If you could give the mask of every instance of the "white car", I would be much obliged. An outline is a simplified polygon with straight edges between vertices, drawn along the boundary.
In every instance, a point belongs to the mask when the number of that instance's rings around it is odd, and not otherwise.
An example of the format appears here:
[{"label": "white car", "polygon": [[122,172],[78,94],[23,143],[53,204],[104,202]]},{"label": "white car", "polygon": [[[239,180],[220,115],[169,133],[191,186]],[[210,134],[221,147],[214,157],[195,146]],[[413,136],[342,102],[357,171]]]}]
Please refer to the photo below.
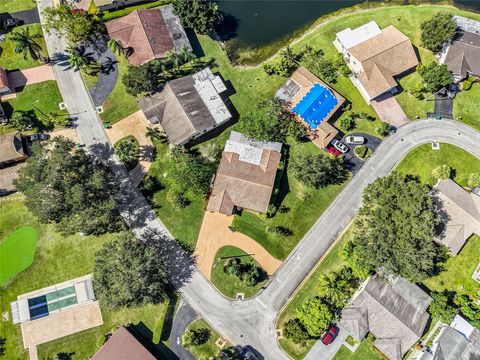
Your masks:
[{"label": "white car", "polygon": [[331,143],[337,150],[344,154],[345,153],[349,151],[349,149],[345,144],[340,141],[336,139],[333,139]]},{"label": "white car", "polygon": [[347,144],[360,145],[365,143],[365,138],[361,136],[347,136],[345,139],[345,140]]}]

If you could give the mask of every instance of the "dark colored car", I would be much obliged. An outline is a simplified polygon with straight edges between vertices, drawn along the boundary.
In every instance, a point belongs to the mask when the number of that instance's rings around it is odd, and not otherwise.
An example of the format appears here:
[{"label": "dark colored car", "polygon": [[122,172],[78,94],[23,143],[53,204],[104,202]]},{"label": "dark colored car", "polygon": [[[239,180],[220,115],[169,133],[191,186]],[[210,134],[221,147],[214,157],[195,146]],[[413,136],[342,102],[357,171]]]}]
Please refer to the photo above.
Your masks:
[{"label": "dark colored car", "polygon": [[338,334],[338,329],[334,326],[333,326],[328,329],[328,330],[322,337],[321,339],[323,344],[326,345],[328,345],[332,343],[335,339]]},{"label": "dark colored car", "polygon": [[3,29],[8,29],[13,28],[22,24],[22,21],[16,18],[9,18],[4,20],[2,25],[3,27]]}]

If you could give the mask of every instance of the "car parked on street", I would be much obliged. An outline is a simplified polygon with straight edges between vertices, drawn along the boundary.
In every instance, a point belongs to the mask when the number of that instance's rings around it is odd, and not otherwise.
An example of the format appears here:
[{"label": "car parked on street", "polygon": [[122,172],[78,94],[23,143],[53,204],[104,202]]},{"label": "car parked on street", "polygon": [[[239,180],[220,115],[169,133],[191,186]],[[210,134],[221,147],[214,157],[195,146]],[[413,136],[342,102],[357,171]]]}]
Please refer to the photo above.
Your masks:
[{"label": "car parked on street", "polygon": [[333,139],[331,143],[337,150],[344,154],[345,153],[349,151],[349,149],[345,144],[340,141],[336,139]]},{"label": "car parked on street", "polygon": [[335,339],[338,334],[338,328],[335,326],[331,326],[326,333],[322,336],[321,340],[324,345],[328,345],[332,343]]},{"label": "car parked on street", "polygon": [[28,139],[33,142],[34,141],[42,141],[50,139],[48,134],[40,133],[36,133],[38,134],[33,134],[28,136]]},{"label": "car parked on street", "polygon": [[345,138],[345,142],[348,144],[356,145],[360,145],[365,143],[365,138],[361,136],[356,136],[350,135],[352,136],[348,136]]}]

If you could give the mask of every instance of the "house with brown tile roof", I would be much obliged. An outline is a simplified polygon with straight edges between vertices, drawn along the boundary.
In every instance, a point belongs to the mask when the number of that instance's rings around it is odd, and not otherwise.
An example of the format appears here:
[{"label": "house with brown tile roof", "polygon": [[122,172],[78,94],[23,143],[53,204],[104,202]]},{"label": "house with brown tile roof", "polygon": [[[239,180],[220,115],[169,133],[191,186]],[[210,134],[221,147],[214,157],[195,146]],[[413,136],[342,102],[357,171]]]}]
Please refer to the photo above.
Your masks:
[{"label": "house with brown tile roof", "polygon": [[417,286],[400,277],[388,281],[381,278],[377,274],[370,277],[362,286],[347,306],[343,309],[339,323],[357,342],[361,342],[369,331],[376,337],[374,344],[389,360],[401,360],[403,356],[421,337],[428,321],[429,317],[427,309],[432,299],[422,290]]},{"label": "house with brown tile roof", "polygon": [[226,144],[214,181],[207,207],[207,211],[219,212],[230,216],[237,210],[247,209],[266,214],[270,202],[281,157],[282,143],[257,141],[249,139],[240,133],[232,131],[229,139]]},{"label": "house with brown tile roof", "polygon": [[335,98],[336,102],[318,126],[313,128],[300,116],[294,113],[297,121],[301,122],[307,130],[308,137],[316,144],[322,148],[326,148],[334,138],[338,135],[339,131],[328,122],[343,105],[346,100],[342,96],[307,69],[303,67],[299,67],[281,88],[276,92],[276,97],[282,101],[289,110],[292,110],[308,93],[316,84],[319,84]]},{"label": "house with brown tile roof", "polygon": [[439,181],[432,191],[433,199],[437,206],[444,223],[445,229],[437,239],[439,243],[446,246],[453,255],[457,255],[463,247],[467,240],[474,234],[480,234],[480,196],[472,192],[468,192],[451,179]]},{"label": "house with brown tile roof", "polygon": [[136,10],[123,17],[106,22],[107,31],[110,38],[120,41],[123,47],[131,49],[131,53],[128,57],[129,64],[137,66],[154,59],[163,58],[169,51],[174,51],[179,52],[185,48],[192,52],[192,48],[184,29],[180,22],[179,18],[173,13],[173,6],[169,5],[160,9],[154,9]]},{"label": "house with brown tile roof", "polygon": [[10,86],[6,70],[2,67],[0,65],[0,95],[10,93],[12,89],[11,90]]},{"label": "house with brown tile roof", "polygon": [[[407,36],[402,33],[391,25],[380,31],[361,31],[363,35],[362,40],[360,43],[343,40],[354,38],[355,32],[364,28],[361,27],[350,31],[347,38],[345,35],[345,30],[336,34],[336,38],[334,44],[338,50],[342,53],[352,71],[357,86],[365,99],[369,101],[396,88],[397,84],[396,78],[402,74],[418,65],[418,59],[411,42]],[[370,27],[377,26],[374,22],[370,22]]]},{"label": "house with brown tile roof", "polygon": [[22,161],[26,159],[28,155],[28,151],[26,141],[20,132],[14,133],[0,136],[0,168],[2,168]]},{"label": "house with brown tile roof", "polygon": [[148,350],[141,343],[129,330],[122,326],[112,335],[111,335],[101,348],[91,357],[91,360],[154,360],[158,359]]}]

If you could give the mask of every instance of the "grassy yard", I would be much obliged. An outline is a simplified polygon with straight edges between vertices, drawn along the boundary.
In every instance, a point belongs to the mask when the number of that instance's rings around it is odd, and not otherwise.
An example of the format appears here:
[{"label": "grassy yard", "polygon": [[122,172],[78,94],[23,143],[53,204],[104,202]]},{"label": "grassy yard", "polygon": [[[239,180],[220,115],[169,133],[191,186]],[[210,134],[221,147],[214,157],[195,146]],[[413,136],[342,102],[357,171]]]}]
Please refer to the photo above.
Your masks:
[{"label": "grassy yard", "polygon": [[216,261],[213,266],[211,281],[217,288],[221,292],[226,296],[234,299],[237,293],[243,293],[246,299],[256,294],[266,282],[266,275],[263,280],[254,286],[248,286],[242,281],[238,277],[230,275],[224,272],[223,267],[228,258],[235,257],[239,257],[242,264],[248,264],[252,263],[257,266],[260,266],[252,257],[240,249],[232,246],[227,246],[220,249],[215,256]]},{"label": "grassy yard", "polygon": [[[51,126],[42,122],[42,120],[46,120],[44,115],[41,113],[48,114],[55,111],[61,113],[57,105],[63,101],[56,82],[54,81],[47,81],[45,82],[29,85],[18,91],[15,98],[1,103],[7,115],[9,118],[14,111],[23,110],[23,111],[34,110],[39,121],[35,126],[36,130],[50,130]],[[15,131],[15,129],[10,126],[0,126],[0,135],[9,132]]]},{"label": "grassy yard", "polygon": [[[13,42],[9,38],[12,32],[7,33],[6,40],[0,44],[3,51],[0,51],[0,66],[1,66],[8,70],[25,69],[35,67],[43,64],[38,60],[33,60],[29,58],[26,60],[24,59],[22,54],[17,54],[14,50],[15,46]],[[13,31],[19,31],[23,28],[29,28],[30,35],[41,34],[42,38],[36,40],[42,49],[41,54],[43,56],[47,56],[46,46],[44,41],[42,29],[40,24],[31,24],[16,27]],[[0,11],[2,13],[1,8],[3,5],[0,5]],[[23,0],[19,0],[18,2],[23,2]],[[2,0],[2,4],[4,1]],[[32,3],[35,6],[36,5]]]},{"label": "grassy yard", "polygon": [[478,283],[471,278],[472,275],[476,267],[480,262],[480,236],[477,235],[470,238],[467,242],[465,246],[457,256],[451,257],[447,260],[445,271],[434,277],[427,279],[424,283],[431,291],[441,291],[445,289],[450,291],[454,291],[461,294],[467,294],[475,299],[479,297],[477,293],[480,287]]},{"label": "grassy yard", "polygon": [[343,346],[341,347],[332,360],[382,360],[387,359],[377,350],[376,350],[373,344],[373,340],[370,338],[366,338],[359,346],[353,354],[347,347]]},{"label": "grassy yard", "polygon": [[[94,255],[101,247],[103,243],[114,238],[116,234],[109,234],[98,237],[91,236],[83,237],[79,235],[63,236],[55,230],[53,225],[40,224],[36,219],[26,208],[22,200],[15,200],[15,194],[9,198],[5,197],[1,199],[6,201],[0,204],[0,224],[2,240],[15,229],[22,226],[31,226],[37,229],[38,235],[36,254],[33,264],[26,270],[19,274],[9,283],[0,288],[0,300],[1,312],[10,311],[10,302],[15,300],[18,295],[93,272]],[[39,358],[53,357],[57,352],[75,352],[73,359],[88,359],[103,342],[104,336],[113,328],[122,324],[143,322],[153,333],[154,343],[158,342],[164,329],[164,321],[168,307],[168,303],[158,305],[150,305],[127,310],[123,308],[115,310],[108,309],[105,304],[101,304],[104,325],[64,338],[39,346]],[[1,324],[0,331],[0,337],[6,338],[5,358],[14,359],[28,359],[28,353],[23,348],[20,326],[12,324],[10,320]]]},{"label": "grassy yard", "polygon": [[119,75],[115,87],[103,104],[104,112],[99,115],[102,121],[112,124],[126,117],[139,109],[137,98],[127,93],[124,85],[122,81],[122,75],[126,73],[128,65],[127,60],[121,57],[117,57]]},{"label": "grassy yard", "polygon": [[0,244],[0,286],[2,286],[13,277],[26,269],[32,264],[34,257],[36,248],[37,236],[37,230],[33,227],[27,226],[23,226],[10,233]]},{"label": "grassy yard", "polygon": [[473,83],[471,90],[463,91],[457,95],[454,101],[454,105],[453,112],[456,119],[461,117],[461,121],[479,130],[480,130],[480,105],[479,101],[480,97],[480,83]]},{"label": "grassy yard", "polygon": [[462,186],[466,186],[467,176],[473,172],[477,172],[480,167],[480,159],[461,149],[452,145],[446,144],[440,144],[440,150],[432,150],[431,144],[426,144],[418,147],[411,151],[403,161],[398,165],[396,169],[399,173],[415,175],[419,176],[422,182],[433,185],[437,182],[431,175],[432,170],[437,166],[445,164],[453,168],[453,179]]},{"label": "grassy yard", "polygon": [[188,350],[192,353],[196,360],[208,360],[214,357],[218,353],[220,349],[214,344],[221,336],[213,329],[212,329],[208,323],[201,319],[193,322],[187,327],[187,331],[206,328],[206,329],[210,330],[211,335],[209,339],[205,344],[197,346],[191,346]]},{"label": "grassy yard", "polygon": [[35,1],[31,0],[2,0],[0,3],[0,13],[8,12],[11,13],[26,10],[28,10],[36,7]]},{"label": "grassy yard", "polygon": [[[343,248],[347,242],[351,239],[353,230],[350,226],[345,233],[341,236],[313,271],[305,282],[301,286],[290,301],[283,310],[278,319],[277,328],[281,328],[285,322],[292,318],[296,317],[295,310],[304,302],[313,297],[318,295],[318,286],[321,280],[323,274],[327,274],[339,270],[344,264]],[[301,346],[283,337],[279,342],[282,348],[294,359],[302,359],[316,342],[316,340],[310,340],[306,342],[306,346]]]},{"label": "grassy yard", "polygon": [[169,185],[165,181],[164,177],[171,162],[171,159],[168,154],[168,146],[155,141],[156,151],[156,158],[149,171],[148,175],[156,178],[162,184],[162,188],[157,191],[153,196],[152,200],[156,213],[175,238],[181,243],[194,250],[204,213],[204,199],[192,194],[187,194],[188,199],[192,202],[185,208],[181,209],[176,208],[167,200],[166,196],[169,189]]}]

